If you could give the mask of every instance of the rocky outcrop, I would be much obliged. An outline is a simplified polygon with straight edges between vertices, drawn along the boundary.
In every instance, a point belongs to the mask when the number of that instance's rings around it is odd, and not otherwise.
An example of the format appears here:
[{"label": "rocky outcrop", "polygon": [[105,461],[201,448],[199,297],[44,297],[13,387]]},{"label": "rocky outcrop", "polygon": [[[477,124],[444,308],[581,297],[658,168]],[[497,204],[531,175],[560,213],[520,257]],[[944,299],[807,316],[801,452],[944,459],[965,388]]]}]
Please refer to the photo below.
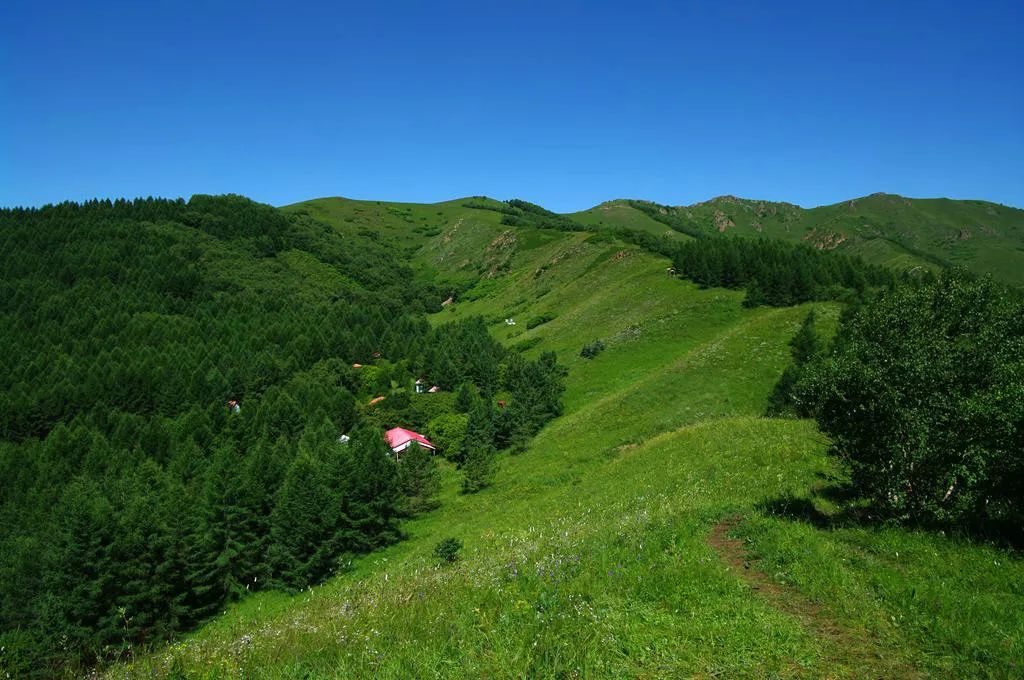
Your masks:
[{"label": "rocky outcrop", "polygon": [[728,217],[725,213],[719,210],[715,210],[713,214],[713,225],[720,233],[724,233],[728,228],[735,227],[735,224],[732,219]]},{"label": "rocky outcrop", "polygon": [[818,250],[833,250],[838,247],[847,240],[846,236],[839,232],[820,232],[816,229],[812,229],[802,239]]}]

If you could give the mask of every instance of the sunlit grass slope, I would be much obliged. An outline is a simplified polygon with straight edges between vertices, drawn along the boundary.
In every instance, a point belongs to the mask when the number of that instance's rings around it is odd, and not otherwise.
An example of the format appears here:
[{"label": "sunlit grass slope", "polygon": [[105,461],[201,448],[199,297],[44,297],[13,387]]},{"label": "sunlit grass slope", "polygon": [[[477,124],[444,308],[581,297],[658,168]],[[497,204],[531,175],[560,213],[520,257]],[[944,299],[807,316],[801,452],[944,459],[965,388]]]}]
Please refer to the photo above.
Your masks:
[{"label": "sunlit grass slope", "polygon": [[[692,227],[706,232],[751,238],[776,238],[860,256],[870,262],[903,270],[921,268],[933,270],[953,266],[962,266],[977,274],[992,274],[998,279],[1017,285],[1024,285],[1024,210],[985,201],[911,198],[892,194],[878,193],[834,204],[806,209],[792,204],[723,196],[687,206],[657,208]],[[628,223],[636,218],[624,209],[607,210],[603,204],[586,213],[601,213],[606,221]]]},{"label": "sunlit grass slope", "polygon": [[629,205],[623,201],[612,200],[606,202],[587,210],[569,214],[569,217],[583,224],[609,228],[625,228],[649,233],[656,236],[664,236],[684,240],[692,238],[671,229],[664,224],[653,219],[645,213]]},{"label": "sunlit grass slope", "polygon": [[[496,483],[477,495],[460,495],[458,473],[446,466],[440,508],[405,525],[406,541],[358,560],[350,571],[296,597],[271,592],[250,597],[181,642],[112,670],[113,677],[351,678],[356,677],[779,677],[1014,676],[1024,652],[1024,564],[1009,553],[940,536],[869,527],[821,528],[778,511],[796,498],[832,510],[812,493],[836,472],[813,422],[762,419],[765,399],[788,359],[788,342],[810,308],[744,310],[737,292],[702,289],[665,275],[666,261],[592,233],[510,232],[490,213],[452,204],[408,207],[410,220],[430,225],[406,243],[417,263],[484,276],[434,321],[483,314],[501,340],[556,352],[569,369],[564,415],[551,422],[521,455],[502,457]],[[798,619],[774,607],[708,546],[708,534],[716,521],[739,515],[736,530],[769,578],[818,604],[821,620],[857,634],[857,645],[835,636],[823,637]],[[430,554],[438,541],[451,535],[465,542],[460,562],[442,567]],[[365,208],[396,222],[376,230],[400,243],[406,222],[383,205]],[[580,346],[599,337],[608,348],[592,360],[579,358]],[[834,329],[838,307],[819,304],[820,327]],[[350,202],[331,217],[340,230],[354,227]]]}]

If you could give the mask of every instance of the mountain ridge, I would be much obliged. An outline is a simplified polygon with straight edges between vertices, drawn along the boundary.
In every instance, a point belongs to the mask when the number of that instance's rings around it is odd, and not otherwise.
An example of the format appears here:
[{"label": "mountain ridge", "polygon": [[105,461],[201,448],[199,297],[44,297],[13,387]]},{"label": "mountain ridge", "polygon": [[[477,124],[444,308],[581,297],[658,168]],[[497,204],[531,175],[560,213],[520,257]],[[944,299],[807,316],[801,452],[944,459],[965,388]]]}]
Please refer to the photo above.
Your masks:
[{"label": "mountain ridge", "polygon": [[[751,238],[772,238],[862,257],[867,263],[883,265],[899,272],[963,267],[975,274],[989,274],[1006,283],[1024,287],[1024,210],[989,201],[940,198],[911,198],[883,191],[830,204],[807,208],[792,203],[742,198],[727,194],[688,205],[670,206],[647,200],[619,198],[605,201],[582,211],[555,214],[569,227],[576,222],[585,230],[624,229],[683,239],[702,235]],[[468,216],[463,208],[500,208],[504,202],[485,196],[473,196],[426,204],[352,199],[329,197],[308,200],[281,207],[286,211],[309,211],[321,218],[370,224],[365,218],[373,214],[376,226],[390,231],[397,239],[405,230],[388,227],[388,220],[399,219],[394,227],[407,226],[412,218],[398,213],[417,211],[416,221],[441,231],[449,217]],[[486,210],[473,210],[481,220]]]}]

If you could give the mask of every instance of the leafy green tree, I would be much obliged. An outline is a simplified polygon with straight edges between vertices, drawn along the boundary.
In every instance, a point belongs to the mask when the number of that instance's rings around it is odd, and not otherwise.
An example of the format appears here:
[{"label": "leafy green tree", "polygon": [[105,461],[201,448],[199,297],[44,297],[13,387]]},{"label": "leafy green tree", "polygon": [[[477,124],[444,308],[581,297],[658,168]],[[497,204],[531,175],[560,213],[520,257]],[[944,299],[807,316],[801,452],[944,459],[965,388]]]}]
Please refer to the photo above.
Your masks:
[{"label": "leafy green tree", "polygon": [[1024,517],[1024,459],[1019,455],[1024,435],[1024,308],[1019,295],[984,279],[974,279],[960,271],[945,272],[937,282],[887,291],[864,304],[845,317],[832,351],[807,364],[794,391],[798,407],[814,415],[823,431],[833,439],[833,451],[849,464],[853,481],[860,492],[895,517],[921,522],[992,524],[1021,522]]},{"label": "leafy green tree", "polygon": [[426,435],[437,448],[437,452],[456,463],[461,462],[464,453],[463,444],[468,424],[468,416],[460,413],[453,413],[438,416],[430,420],[426,428]]}]

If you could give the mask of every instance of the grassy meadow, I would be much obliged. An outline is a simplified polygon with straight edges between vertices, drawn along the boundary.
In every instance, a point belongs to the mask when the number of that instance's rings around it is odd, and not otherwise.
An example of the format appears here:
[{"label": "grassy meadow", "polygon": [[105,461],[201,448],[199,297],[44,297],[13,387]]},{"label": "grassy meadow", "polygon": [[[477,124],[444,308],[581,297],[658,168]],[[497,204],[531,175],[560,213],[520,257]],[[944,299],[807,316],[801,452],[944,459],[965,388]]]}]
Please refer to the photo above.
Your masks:
[{"label": "grassy meadow", "polygon": [[[742,291],[705,290],[666,275],[667,260],[594,234],[504,228],[497,213],[466,208],[461,200],[429,206],[323,199],[294,206],[341,229],[373,229],[422,268],[440,271],[465,290],[433,322],[483,314],[498,339],[537,351],[554,350],[568,370],[565,412],[537,435],[523,454],[502,456],[495,485],[475,495],[459,494],[459,473],[445,463],[439,509],[403,524],[406,540],[363,558],[321,586],[293,596],[270,592],[250,596],[195,632],[167,647],[139,651],[136,658],[106,670],[111,678],[752,677],[1020,677],[1024,672],[1024,561],[1012,552],[962,538],[842,520],[842,470],[826,454],[828,443],[813,422],[762,418],[766,398],[789,359],[788,342],[811,307],[742,309]],[[431,551],[448,536],[465,543],[455,564],[440,564]],[[742,543],[742,558],[730,561],[710,538],[716,530]],[[820,303],[818,329],[833,332],[840,308]],[[593,359],[580,358],[581,345],[598,338],[607,348]]]}]

